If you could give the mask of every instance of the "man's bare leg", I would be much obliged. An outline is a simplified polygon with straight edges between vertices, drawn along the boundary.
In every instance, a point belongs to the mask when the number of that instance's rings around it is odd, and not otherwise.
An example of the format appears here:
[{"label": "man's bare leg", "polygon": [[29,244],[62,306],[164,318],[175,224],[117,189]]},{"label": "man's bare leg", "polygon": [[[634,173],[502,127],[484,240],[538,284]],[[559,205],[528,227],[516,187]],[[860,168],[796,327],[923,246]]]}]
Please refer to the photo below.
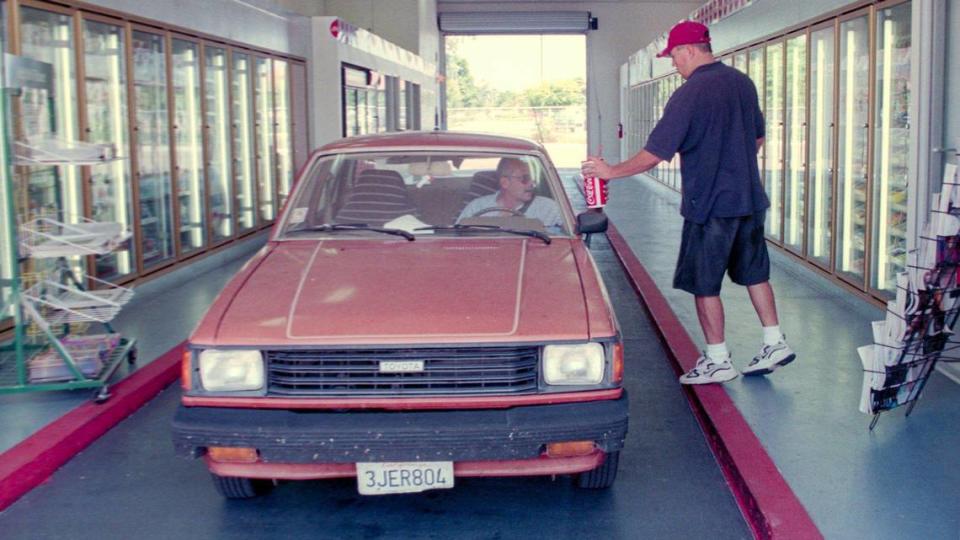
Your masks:
[{"label": "man's bare leg", "polygon": [[[774,293],[769,281],[747,287],[748,293],[762,325],[766,327],[778,326],[779,324],[775,301]],[[703,325],[702,318],[701,325]]]},{"label": "man's bare leg", "polygon": [[695,299],[697,314],[707,345],[724,343],[725,320],[722,302],[719,296],[714,296],[706,297],[696,296]]}]

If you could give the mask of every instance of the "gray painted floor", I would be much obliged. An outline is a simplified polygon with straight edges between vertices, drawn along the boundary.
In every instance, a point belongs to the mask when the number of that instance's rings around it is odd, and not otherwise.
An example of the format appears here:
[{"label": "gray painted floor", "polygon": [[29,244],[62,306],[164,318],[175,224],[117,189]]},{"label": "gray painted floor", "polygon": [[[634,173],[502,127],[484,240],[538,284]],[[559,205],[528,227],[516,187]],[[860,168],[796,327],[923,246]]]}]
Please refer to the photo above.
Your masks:
[{"label": "gray painted floor", "polygon": [[0,514],[0,528],[4,540],[62,538],[74,539],[259,538],[459,538],[473,539],[540,538],[573,539],[596,538],[630,539],[641,538],[747,538],[751,537],[644,313],[604,238],[595,238],[593,247],[624,331],[626,358],[626,386],[630,395],[631,423],[616,485],[606,492],[577,491],[567,478],[499,479],[461,479],[453,490],[401,496],[360,497],[352,480],[284,483],[266,497],[251,501],[225,501],[216,494],[202,463],[173,457],[169,426],[180,392],[173,386],[65,465],[51,479]]},{"label": "gray painted floor", "polygon": [[[956,467],[960,436],[960,385],[935,372],[909,419],[901,410],[884,413],[873,433],[867,430],[871,417],[857,411],[862,374],[856,348],[872,341],[869,321],[882,319],[882,311],[852,296],[824,278],[802,267],[774,248],[771,282],[775,288],[782,327],[799,360],[765,378],[738,378],[724,386],[826,538],[875,539],[922,538],[960,539],[960,470]],[[607,213],[662,291],[695,342],[704,345],[691,295],[670,288],[680,239],[679,194],[647,178],[613,181]],[[736,366],[743,367],[758,350],[762,331],[745,289],[726,281],[721,297],[726,307],[727,339]]]},{"label": "gray painted floor", "polygon": [[[209,305],[228,280],[263,242],[266,238],[261,235],[235,247],[204,259],[201,263],[174,272],[135,288],[134,297],[111,323],[115,330],[137,341],[138,355],[137,366],[142,367],[185,340]],[[0,452],[6,451],[44,426],[92,398],[94,390],[74,390],[70,391],[37,392],[0,395]],[[124,361],[111,381],[116,382],[130,373],[132,369]]]}]

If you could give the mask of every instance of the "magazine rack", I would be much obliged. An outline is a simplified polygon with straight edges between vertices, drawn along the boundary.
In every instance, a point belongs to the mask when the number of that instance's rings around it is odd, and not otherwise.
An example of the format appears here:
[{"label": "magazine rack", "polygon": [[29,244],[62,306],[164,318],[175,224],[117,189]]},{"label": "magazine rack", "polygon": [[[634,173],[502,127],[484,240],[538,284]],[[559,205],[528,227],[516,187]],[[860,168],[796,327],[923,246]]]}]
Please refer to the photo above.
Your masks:
[{"label": "magazine rack", "polygon": [[[109,324],[132,295],[133,290],[72,271],[69,259],[76,262],[90,256],[104,255],[117,249],[132,236],[119,223],[98,223],[88,219],[42,216],[17,224],[12,165],[54,167],[54,184],[59,185],[59,167],[88,165],[117,159],[112,146],[59,140],[55,134],[13,143],[10,100],[27,87],[46,92],[51,133],[56,130],[54,102],[51,93],[53,71],[49,64],[6,55],[3,60],[7,68],[0,98],[0,175],[0,206],[2,210],[4,245],[9,246],[10,278],[0,280],[0,316],[13,318],[13,340],[0,346],[0,393],[94,388],[96,401],[101,402],[109,398],[108,381],[124,359],[133,364],[136,357],[135,341],[121,337]],[[35,283],[25,288],[20,266],[29,259],[56,259],[51,271],[43,272]],[[104,327],[106,334],[78,335],[78,329],[95,323]],[[36,335],[27,335],[30,324],[37,330]],[[18,76],[21,69],[33,76]]]},{"label": "magazine rack", "polygon": [[960,219],[960,206],[954,207],[954,193],[960,193],[960,183],[945,181],[940,198],[951,198],[937,205],[947,210],[933,210],[931,220],[936,226],[926,226],[926,234],[919,236],[919,249],[911,251],[906,271],[899,274],[895,300],[888,302],[885,321],[874,322],[874,346],[861,347],[859,351],[864,367],[864,381],[860,407],[862,412],[874,415],[868,429],[873,430],[883,412],[906,405],[906,416],[910,415],[938,362],[960,362],[960,343],[955,338],[953,329],[960,314],[960,233],[939,236],[940,226],[950,227],[955,232],[960,221],[952,223],[948,220]]}]

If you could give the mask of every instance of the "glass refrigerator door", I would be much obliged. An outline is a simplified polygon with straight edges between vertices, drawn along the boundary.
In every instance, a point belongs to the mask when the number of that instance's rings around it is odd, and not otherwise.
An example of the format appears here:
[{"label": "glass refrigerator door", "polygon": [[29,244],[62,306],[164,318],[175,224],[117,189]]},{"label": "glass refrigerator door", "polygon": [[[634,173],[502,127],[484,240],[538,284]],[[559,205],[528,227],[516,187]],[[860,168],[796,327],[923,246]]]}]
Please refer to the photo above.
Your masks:
[{"label": "glass refrigerator door", "polygon": [[[289,80],[288,62],[275,59],[273,61],[275,120],[274,127],[276,135],[276,159],[278,179],[278,194],[280,205],[283,205],[289,193],[292,183],[293,170],[292,161],[292,146],[290,136],[291,130],[290,117]],[[376,107],[370,107],[372,113]]]},{"label": "glass refrigerator door", "polygon": [[256,215],[254,197],[254,157],[252,115],[251,94],[251,63],[249,55],[232,52],[232,94],[234,171],[237,194],[236,201],[238,212],[238,223],[241,231],[252,229],[256,223]]},{"label": "glass refrigerator door", "polygon": [[870,60],[868,19],[866,15],[840,23],[839,97],[838,155],[837,250],[836,271],[859,281],[864,277],[865,261],[866,202],[869,130],[869,68]]},{"label": "glass refrigerator door", "polygon": [[[762,48],[757,48],[749,52],[748,74],[755,86],[758,96],[759,103],[761,109],[765,109],[765,91],[766,87],[764,79],[764,52]],[[764,173],[764,163],[769,145],[768,138],[758,152],[758,166],[762,182],[766,184]],[[766,120],[766,111],[764,113]]]},{"label": "glass refrigerator door", "polygon": [[806,34],[789,39],[786,43],[786,77],[785,81],[786,97],[786,120],[785,124],[786,142],[784,161],[785,184],[784,189],[784,246],[802,253],[804,236],[807,154],[806,90],[807,72]]},{"label": "glass refrigerator door", "polygon": [[174,102],[174,126],[177,185],[180,216],[179,232],[181,253],[189,253],[201,248],[206,244],[205,188],[203,162],[203,144],[199,45],[186,40],[172,39],[172,67]]},{"label": "glass refrigerator door", "polygon": [[747,52],[741,52],[736,54],[733,58],[733,67],[734,67],[744,73],[747,73]]},{"label": "glass refrigerator door", "polygon": [[764,185],[770,204],[767,221],[767,236],[777,240],[781,239],[782,203],[783,154],[784,128],[784,95],[783,72],[784,46],[782,42],[768,45],[766,49],[766,71],[765,112],[766,127]]},{"label": "glass refrigerator door", "polygon": [[[20,25],[22,48],[22,56],[53,65],[52,89],[23,89],[19,104],[20,133],[28,137],[39,136],[54,136],[61,139],[76,140],[78,133],[72,18],[70,16],[24,6],[20,10]],[[83,200],[78,166],[30,166],[18,168],[16,205],[20,219],[27,220],[42,215],[69,222],[75,222],[82,213]]]},{"label": "glass refrigerator door", "polygon": [[211,212],[212,237],[214,242],[221,241],[234,236],[232,175],[229,130],[229,111],[226,51],[221,48],[206,46],[204,50],[205,58],[204,83],[205,125],[207,136],[207,153],[206,164]]},{"label": "glass refrigerator door", "polygon": [[809,164],[810,208],[807,254],[809,258],[826,266],[830,266],[833,223],[832,213],[833,205],[834,164],[835,58],[835,31],[832,26],[811,33],[810,48],[810,133]]},{"label": "glass refrigerator door", "polygon": [[137,163],[141,240],[140,252],[144,267],[156,266],[174,256],[171,182],[164,36],[133,30],[133,59]]},{"label": "glass refrigerator door", "polygon": [[[306,83],[306,67],[303,63],[293,62],[291,66],[291,88],[293,117],[292,118],[293,150],[293,166],[294,170],[301,168],[305,163],[310,151],[308,144],[308,123]],[[381,117],[384,121],[383,131],[386,131],[386,105],[385,94],[381,92]]]},{"label": "glass refrigerator door", "polygon": [[873,226],[871,259],[870,286],[879,291],[895,292],[895,274],[905,269],[907,224],[907,191],[910,126],[909,109],[910,94],[911,4],[905,3],[876,12],[876,59],[875,102],[873,196]]},{"label": "glass refrigerator door", "polygon": [[276,212],[274,195],[275,191],[273,155],[274,155],[273,108],[272,78],[269,59],[255,57],[254,62],[255,73],[254,94],[255,105],[254,120],[256,135],[256,153],[258,176],[258,198],[261,219],[268,222],[273,220]]},{"label": "glass refrigerator door", "polygon": [[[92,20],[83,20],[84,57],[84,82],[88,138],[90,142],[114,144],[120,159],[90,167],[90,179],[91,219],[100,222],[117,222],[129,231],[133,225],[133,207],[128,150],[127,80],[125,74],[125,35],[122,27]],[[96,257],[96,274],[99,279],[115,279],[135,272],[135,246],[130,242],[130,248]]]}]

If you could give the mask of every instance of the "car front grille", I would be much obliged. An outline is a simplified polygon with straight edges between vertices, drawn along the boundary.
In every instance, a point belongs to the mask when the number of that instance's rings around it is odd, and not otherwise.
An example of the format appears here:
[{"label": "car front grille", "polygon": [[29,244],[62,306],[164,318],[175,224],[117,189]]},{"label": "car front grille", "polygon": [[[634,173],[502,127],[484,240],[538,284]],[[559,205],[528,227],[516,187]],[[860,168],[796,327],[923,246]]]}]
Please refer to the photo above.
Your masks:
[{"label": "car front grille", "polygon": [[[539,348],[535,347],[459,347],[451,348],[365,349],[339,350],[280,350],[266,351],[269,379],[268,394],[276,396],[408,396],[441,395],[531,394],[537,392]],[[423,362],[423,371],[395,373],[381,371],[381,362]]]}]

